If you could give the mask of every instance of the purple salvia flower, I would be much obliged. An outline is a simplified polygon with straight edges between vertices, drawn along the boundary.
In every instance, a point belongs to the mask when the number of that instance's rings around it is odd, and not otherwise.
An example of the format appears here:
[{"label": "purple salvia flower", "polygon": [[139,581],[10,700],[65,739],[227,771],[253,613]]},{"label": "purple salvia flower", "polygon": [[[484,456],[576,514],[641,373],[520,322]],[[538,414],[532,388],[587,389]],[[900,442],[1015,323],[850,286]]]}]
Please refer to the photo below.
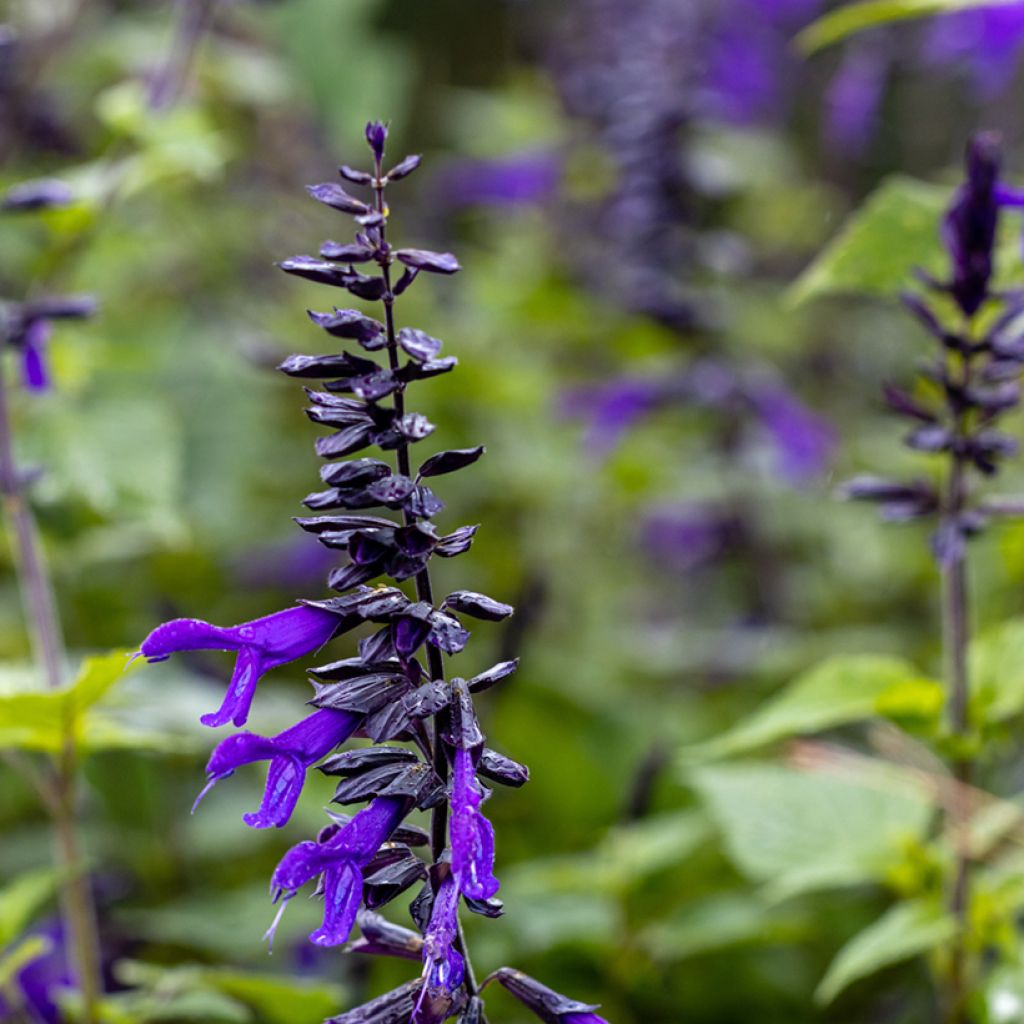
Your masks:
[{"label": "purple salvia flower", "polygon": [[477,206],[501,207],[542,205],[552,198],[558,186],[562,170],[561,159],[549,149],[514,154],[490,160],[476,160],[460,162],[449,168],[441,175],[437,201],[451,210]]},{"label": "purple salvia flower", "polygon": [[25,331],[22,343],[22,376],[26,390],[36,393],[48,391],[50,381],[46,356],[46,349],[52,330],[52,324],[48,320],[39,319],[31,322]]},{"label": "purple salvia flower", "polygon": [[924,57],[935,64],[963,63],[967,69],[977,93],[984,99],[992,99],[1010,85],[1018,68],[1024,45],[1024,3],[1005,3],[983,6],[976,10],[951,13],[936,19],[925,41]]},{"label": "purple salvia flower", "polygon": [[401,822],[409,807],[409,800],[403,797],[378,797],[336,831],[328,829],[322,841],[304,841],[291,848],[280,861],[272,876],[271,887],[275,902],[283,897],[282,908],[267,934],[271,938],[286,904],[300,888],[317,876],[323,876],[324,913],[322,926],[309,936],[315,945],[332,946],[344,944],[351,932],[362,898],[362,867],[367,864]]},{"label": "purple salvia flower", "polygon": [[265,737],[246,732],[227,737],[214,749],[206,768],[209,782],[196,800],[196,806],[214,784],[232,774],[240,766],[262,760],[270,760],[263,799],[259,811],[243,815],[244,822],[254,828],[282,827],[290,819],[303,788],[307,769],[351,736],[363,719],[362,715],[329,709],[320,709],[293,726],[273,737]]},{"label": "purple salvia flower", "polygon": [[[429,925],[425,931],[422,955],[424,963],[424,983],[410,1024],[433,1024],[446,1018],[445,1010],[450,1007],[452,998],[463,983],[465,969],[464,958],[455,948],[458,931],[459,890],[453,875],[449,874],[441,882],[435,894]],[[434,1003],[445,1008],[435,1013]]]},{"label": "purple salvia flower", "polygon": [[174,653],[201,650],[238,651],[235,667],[224,701],[218,711],[201,717],[201,723],[214,728],[231,721],[239,727],[246,722],[258,680],[266,672],[317,650],[333,636],[340,623],[338,616],[318,608],[301,605],[233,627],[218,627],[202,620],[177,618],[158,627],[141,644],[141,653],[150,661],[164,660]]},{"label": "purple salvia flower", "polygon": [[763,428],[775,447],[777,473],[788,483],[798,485],[809,481],[824,471],[835,448],[837,440],[834,428],[800,401],[793,393],[778,385],[763,385],[750,388],[750,399],[759,417]]},{"label": "purple salvia flower", "polygon": [[890,56],[886,48],[872,40],[865,44],[852,46],[844,56],[839,68],[829,83],[825,96],[825,135],[827,143],[846,155],[859,156],[865,152],[874,132],[889,73]]},{"label": "purple salvia flower", "polygon": [[75,198],[72,188],[66,183],[58,179],[34,179],[11,186],[0,200],[0,209],[7,211],[35,211],[64,206],[73,202]]},{"label": "purple salvia flower", "polygon": [[455,749],[453,760],[453,775],[451,789],[451,835],[452,867],[460,891],[469,898],[485,900],[491,898],[499,890],[499,882],[493,875],[494,857],[494,833],[492,825],[480,811],[483,795],[482,788],[476,777],[473,754],[469,750]]}]

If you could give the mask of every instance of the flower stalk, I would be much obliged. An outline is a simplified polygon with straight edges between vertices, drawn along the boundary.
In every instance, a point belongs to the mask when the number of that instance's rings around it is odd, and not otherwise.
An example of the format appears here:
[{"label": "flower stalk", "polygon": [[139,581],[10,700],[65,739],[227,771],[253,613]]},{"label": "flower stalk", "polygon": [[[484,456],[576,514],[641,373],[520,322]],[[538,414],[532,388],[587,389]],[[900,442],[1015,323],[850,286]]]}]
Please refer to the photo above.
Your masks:
[{"label": "flower stalk", "polygon": [[[334,431],[316,441],[325,489],[308,495],[303,502],[315,515],[296,518],[299,526],[347,558],[327,579],[339,596],[312,601],[227,629],[194,619],[174,620],[155,629],[140,647],[146,658],[159,661],[180,650],[221,649],[237,653],[235,671],[220,711],[202,718],[207,725],[243,724],[263,673],[319,650],[358,626],[377,627],[356,644],[357,654],[311,668],[314,714],[272,738],[240,733],[221,742],[208,763],[209,786],[252,761],[269,760],[267,788],[259,812],[244,819],[254,828],[287,823],[311,766],[337,781],[333,803],[365,805],[352,816],[335,815],[318,836],[286,851],[272,877],[271,890],[280,906],[269,938],[289,900],[313,880],[324,899],[323,923],[309,938],[320,946],[342,946],[357,924],[362,932],[353,952],[421,959],[420,977],[332,1019],[332,1024],[437,1024],[456,1017],[461,1024],[485,1024],[484,1007],[463,933],[460,911],[498,917],[494,830],[482,809],[492,783],[516,788],[529,780],[529,769],[485,745],[473,698],[514,673],[517,661],[503,661],[469,679],[447,676],[444,656],[460,654],[470,637],[461,616],[496,622],[512,616],[512,607],[483,594],[458,589],[437,602],[428,567],[432,556],[455,557],[469,550],[478,526],[468,524],[442,535],[432,521],[445,507],[426,482],[470,466],[484,454],[484,447],[436,451],[413,469],[411,446],[434,433],[434,424],[405,405],[408,385],[454,370],[457,359],[439,356],[443,344],[420,329],[396,325],[395,301],[422,273],[450,275],[461,269],[453,254],[394,247],[387,231],[389,212],[384,189],[415,171],[421,157],[409,156],[385,172],[386,125],[371,122],[366,129],[373,170],[340,169],[341,178],[371,191],[369,203],[331,182],[308,187],[313,198],[357,221],[353,243],[324,242],[319,257],[296,256],[278,265],[288,273],[381,305],[382,322],[352,308],[308,314],[330,337],[348,339],[385,363],[355,352],[290,356],[279,368],[293,378],[322,381],[321,390],[306,387],[309,419]],[[603,1024],[590,1007],[523,984],[515,994],[544,1021]],[[409,907],[417,932],[387,922],[375,912],[418,883],[421,888]],[[430,833],[405,823],[413,808],[431,812]],[[354,455],[373,445],[394,455],[393,463]],[[372,744],[331,754],[351,736],[368,738]],[[359,272],[359,264],[376,265],[376,274]],[[379,507],[399,517],[365,513]],[[395,583],[368,585],[383,576]]]},{"label": "flower stalk", "polygon": [[986,499],[976,494],[978,480],[996,475],[1003,459],[1017,452],[1017,440],[998,429],[1000,417],[1021,402],[1020,378],[1024,367],[1024,294],[999,292],[993,286],[995,247],[1001,208],[1024,206],[1024,198],[999,180],[1000,147],[997,137],[984,133],[972,139],[967,149],[966,176],[942,222],[942,238],[950,258],[950,277],[942,282],[920,275],[928,290],[956,309],[956,326],[948,326],[943,307],[917,294],[905,294],[904,303],[938,345],[939,357],[924,369],[919,392],[930,392],[930,399],[889,385],[884,395],[891,410],[915,424],[903,441],[914,450],[942,458],[945,464],[937,485],[926,480],[896,481],[864,476],[848,483],[847,496],[875,502],[889,521],[931,520],[937,524],[931,542],[941,573],[941,629],[946,685],[946,728],[949,769],[955,781],[948,809],[952,839],[951,868],[946,887],[948,911],[957,924],[944,963],[943,1015],[948,1024],[968,1024],[972,1017],[968,999],[977,965],[971,958],[971,795],[977,769],[969,671],[970,631],[968,561],[969,541],[983,532],[991,516],[1019,514],[1017,499]]}]

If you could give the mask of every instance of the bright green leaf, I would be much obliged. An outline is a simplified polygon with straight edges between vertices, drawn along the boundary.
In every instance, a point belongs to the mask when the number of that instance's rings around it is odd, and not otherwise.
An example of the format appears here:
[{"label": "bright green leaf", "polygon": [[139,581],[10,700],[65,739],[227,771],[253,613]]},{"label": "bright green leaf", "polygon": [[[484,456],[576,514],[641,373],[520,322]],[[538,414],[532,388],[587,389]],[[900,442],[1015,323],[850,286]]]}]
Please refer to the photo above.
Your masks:
[{"label": "bright green leaf", "polygon": [[49,953],[52,947],[51,941],[41,935],[34,935],[28,937],[24,940],[0,955],[0,992],[10,985],[15,976],[25,967],[33,961]]},{"label": "bright green leaf", "polygon": [[1020,0],[863,0],[830,12],[812,23],[797,36],[796,44],[806,55],[839,42],[858,32],[895,22],[985,7],[1014,4]]},{"label": "bright green leaf", "polygon": [[1024,620],[1012,620],[982,634],[973,642],[971,650],[971,707],[972,715],[978,723],[993,723],[1003,721],[1024,711]]},{"label": "bright green leaf", "polygon": [[85,659],[75,680],[68,685],[54,690],[41,690],[35,676],[25,680],[32,689],[25,692],[6,691],[0,694],[0,747],[26,749],[52,753],[60,751],[67,738],[86,748],[97,745],[90,741],[90,711],[127,672],[130,655],[129,651],[117,651]]},{"label": "bright green leaf", "polygon": [[869,718],[877,714],[934,712],[941,707],[942,691],[940,684],[922,678],[911,663],[895,657],[868,655],[844,655],[831,658],[805,673],[748,717],[723,734],[684,753],[687,759],[722,757],[750,751],[787,737],[810,733]]},{"label": "bright green leaf", "polygon": [[881,763],[864,766],[855,776],[851,771],[809,773],[771,763],[748,762],[695,769],[689,778],[724,835],[726,850],[739,869],[752,879],[765,884],[765,896],[777,900],[805,892],[882,880],[910,843],[923,837],[933,812],[933,799],[924,786],[909,776]]},{"label": "bright green leaf", "polygon": [[744,945],[772,945],[796,940],[806,929],[790,910],[783,914],[780,909],[767,907],[748,895],[721,894],[688,903],[669,919],[651,924],[640,933],[639,942],[658,961],[678,961],[701,954]]},{"label": "bright green leaf", "polygon": [[0,948],[6,946],[24,932],[36,913],[54,892],[57,882],[56,872],[49,868],[43,868],[22,874],[0,890]]},{"label": "bright green leaf", "polygon": [[833,960],[815,993],[815,1000],[825,1006],[851,984],[886,967],[929,951],[946,942],[954,935],[957,926],[954,918],[935,904],[922,901],[900,903],[891,908],[880,918],[845,944]]},{"label": "bright green leaf", "polygon": [[950,189],[902,176],[893,176],[884,181],[848,219],[840,231],[796,280],[786,293],[786,303],[795,307],[815,298],[841,294],[867,294],[891,297],[907,284],[913,267],[922,267],[939,275],[943,264],[938,225],[950,195]]}]

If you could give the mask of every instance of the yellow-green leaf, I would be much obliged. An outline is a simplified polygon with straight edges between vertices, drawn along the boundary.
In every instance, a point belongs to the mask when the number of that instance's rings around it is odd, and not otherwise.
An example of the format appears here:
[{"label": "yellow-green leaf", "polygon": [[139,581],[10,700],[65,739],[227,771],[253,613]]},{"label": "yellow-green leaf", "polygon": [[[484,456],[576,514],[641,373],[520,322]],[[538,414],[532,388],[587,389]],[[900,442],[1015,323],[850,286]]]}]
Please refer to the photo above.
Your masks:
[{"label": "yellow-green leaf", "polygon": [[856,935],[840,949],[815,992],[815,1001],[825,1006],[851,984],[884,968],[933,949],[948,941],[955,933],[956,921],[937,904],[924,901],[913,901],[894,905],[882,917]]}]

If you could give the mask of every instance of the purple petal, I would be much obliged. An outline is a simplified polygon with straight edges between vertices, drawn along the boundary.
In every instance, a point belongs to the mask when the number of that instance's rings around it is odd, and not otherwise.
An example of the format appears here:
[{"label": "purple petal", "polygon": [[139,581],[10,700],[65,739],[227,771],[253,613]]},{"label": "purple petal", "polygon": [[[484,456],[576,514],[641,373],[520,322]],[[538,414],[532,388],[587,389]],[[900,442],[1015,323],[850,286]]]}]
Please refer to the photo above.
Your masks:
[{"label": "purple petal", "polygon": [[262,802],[257,812],[244,814],[243,821],[252,828],[283,827],[289,820],[294,810],[304,785],[306,774],[306,766],[293,757],[282,755],[271,759]]},{"label": "purple petal", "polygon": [[762,426],[774,444],[777,454],[777,471],[782,478],[795,485],[807,482],[825,470],[836,443],[836,435],[831,425],[812,411],[784,388],[773,385],[756,389],[750,396],[761,419]]},{"label": "purple petal", "polygon": [[329,846],[310,840],[306,840],[290,848],[278,864],[272,876],[271,885],[272,891],[293,894],[305,884],[323,872],[330,862],[331,854]]},{"label": "purple petal", "polygon": [[231,721],[235,726],[242,726],[246,722],[259,679],[268,666],[264,664],[259,655],[249,648],[242,648],[238,653],[233,674],[223,701],[217,712],[205,714],[200,719],[201,723],[209,727],[219,727]]},{"label": "purple petal", "polygon": [[310,935],[310,939],[314,944],[322,946],[337,946],[346,942],[352,930],[360,906],[362,895],[362,874],[353,864],[346,863],[337,868],[333,868],[324,873],[324,914],[322,926]]},{"label": "purple petal", "polygon": [[427,982],[427,988],[432,996],[452,994],[461,986],[464,975],[464,959],[454,947],[458,931],[458,913],[459,891],[453,876],[449,875],[441,883],[435,895],[430,922],[424,936],[423,957]]},{"label": "purple petal", "polygon": [[489,899],[499,890],[499,881],[493,876],[494,853],[494,833],[490,821],[478,811],[483,796],[476,778],[471,752],[463,750],[456,750],[454,759],[451,830],[452,866],[460,891],[468,897],[475,899]]},{"label": "purple petal", "polygon": [[225,738],[215,747],[207,763],[206,770],[207,775],[219,779],[224,778],[233,773],[239,766],[271,758],[280,752],[276,739],[261,736],[248,732],[242,732]]},{"label": "purple petal", "polygon": [[28,391],[36,393],[48,390],[50,382],[45,352],[46,345],[52,331],[50,323],[44,320],[34,320],[26,331],[23,343],[22,362],[23,382]]}]

